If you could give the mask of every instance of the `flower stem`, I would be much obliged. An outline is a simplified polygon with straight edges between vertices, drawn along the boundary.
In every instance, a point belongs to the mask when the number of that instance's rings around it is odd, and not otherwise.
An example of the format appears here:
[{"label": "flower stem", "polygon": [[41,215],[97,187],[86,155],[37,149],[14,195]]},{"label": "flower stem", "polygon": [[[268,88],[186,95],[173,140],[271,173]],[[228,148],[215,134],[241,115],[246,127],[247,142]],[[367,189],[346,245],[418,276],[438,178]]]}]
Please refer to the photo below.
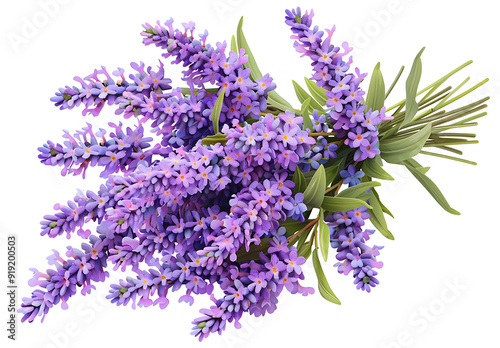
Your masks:
[{"label": "flower stem", "polygon": [[295,239],[295,238],[299,236],[305,231],[311,227],[318,222],[319,218],[317,218],[313,220],[302,229],[297,232],[294,234],[288,237],[287,239],[289,243]]},{"label": "flower stem", "polygon": [[318,225],[316,225],[314,231],[313,230],[313,235],[315,243],[315,246],[317,250],[318,248],[318,238],[317,234],[318,235],[317,231],[318,227]]},{"label": "flower stem", "polygon": [[338,182],[333,186],[329,188],[325,191],[325,195],[326,194],[331,191],[335,189],[336,188],[340,187],[343,181],[344,180],[342,180]]}]

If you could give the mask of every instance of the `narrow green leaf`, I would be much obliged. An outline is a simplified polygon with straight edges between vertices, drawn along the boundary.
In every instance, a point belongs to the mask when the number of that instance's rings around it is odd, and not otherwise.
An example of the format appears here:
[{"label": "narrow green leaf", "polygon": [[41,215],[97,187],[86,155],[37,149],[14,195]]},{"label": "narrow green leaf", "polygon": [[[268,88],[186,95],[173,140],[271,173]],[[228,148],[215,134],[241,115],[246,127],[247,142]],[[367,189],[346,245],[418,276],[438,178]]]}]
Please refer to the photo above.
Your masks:
[{"label": "narrow green leaf", "polygon": [[[487,115],[487,112],[483,112],[483,113],[478,114],[462,120],[458,122],[452,124],[451,126],[456,126],[456,125],[464,127],[476,126],[479,124],[475,122],[469,123],[470,121],[475,120],[479,118],[483,117]],[[444,127],[438,127],[441,128],[446,128]]]},{"label": "narrow green leaf", "polygon": [[298,99],[301,104],[308,98],[311,97],[296,81],[292,80],[292,84],[293,84],[296,95]]},{"label": "narrow green leaf", "polygon": [[380,63],[377,63],[373,71],[370,82],[366,100],[367,109],[371,108],[373,110],[380,110],[384,106],[385,94],[385,85],[383,77],[380,68]]},{"label": "narrow green leaf", "polygon": [[285,111],[286,110],[294,111],[294,109],[292,105],[282,97],[274,90],[268,92],[268,100],[270,97],[272,101],[280,104],[286,107]]},{"label": "narrow green leaf", "polygon": [[[435,112],[440,109],[445,107],[450,104],[462,98],[468,94],[472,92],[484,84],[489,81],[489,79],[485,79],[479,83],[474,86],[470,88],[466,91],[455,97],[449,100],[444,101],[444,100],[436,106],[430,109],[423,112],[415,117],[414,120],[417,120],[424,117],[433,112]],[[466,80],[454,90],[449,93],[446,97],[445,99],[447,99],[453,94],[451,93],[455,93],[457,89],[461,87],[467,80]],[[479,108],[473,111],[468,111],[468,113],[471,113],[481,109],[482,108]],[[475,104],[473,103],[468,106]],[[466,108],[469,106],[465,107]],[[487,106],[482,106],[485,107]]]},{"label": "narrow green leaf", "polygon": [[306,188],[306,181],[304,175],[297,165],[294,175],[293,175],[292,181],[295,183],[294,193],[304,192]]},{"label": "narrow green leaf", "polygon": [[322,297],[331,302],[335,304],[341,304],[340,300],[336,296],[329,285],[322,268],[318,255],[317,249],[314,249],[313,254],[313,264],[318,280],[318,285],[319,291]]},{"label": "narrow green leaf", "polygon": [[297,250],[300,250],[302,246],[303,246],[306,241],[308,236],[309,236],[311,229],[312,231],[312,225],[311,228],[307,229],[306,231],[302,232],[298,240],[297,246]]},{"label": "narrow green leaf", "polygon": [[432,132],[431,136],[430,137],[431,139],[447,137],[456,137],[471,138],[475,138],[476,136],[476,134],[472,133],[468,133],[450,132],[446,132],[445,130],[441,130],[437,132]]},{"label": "narrow green leaf", "polygon": [[[290,217],[287,218],[287,219],[283,221],[283,220],[279,222],[280,226],[286,226],[300,224],[305,224],[303,222],[299,222]],[[306,224],[313,220],[307,220],[309,221],[305,221],[305,223]]]},{"label": "narrow green leaf", "polygon": [[262,77],[263,75],[258,67],[255,59],[249,47],[246,39],[243,33],[242,27],[243,23],[243,15],[238,23],[237,30],[237,41],[239,49],[244,48],[246,53],[248,57],[248,61],[246,64],[251,70],[251,75],[254,80]]},{"label": "narrow green leaf", "polygon": [[326,177],[325,170],[322,164],[316,171],[304,192],[304,203],[310,208],[317,208],[321,207],[322,202],[323,202],[326,184]]},{"label": "narrow green leaf", "polygon": [[[295,112],[295,109],[291,106],[289,106],[289,104],[286,105],[279,102],[278,102],[272,98],[271,99],[270,92],[269,91],[267,102],[270,105],[282,111],[284,111],[288,110],[294,112]],[[272,90],[271,92],[273,92]]]},{"label": "narrow green leaf", "polygon": [[440,109],[441,106],[446,103],[447,100],[453,95],[464,85],[470,80],[470,77],[468,77],[454,89],[448,93],[446,95],[433,109],[436,110]]},{"label": "narrow green leaf", "polygon": [[360,200],[365,201],[365,202],[369,200],[370,196],[367,191],[366,193],[364,193],[360,195],[357,197],[356,198]]},{"label": "narrow green leaf", "polygon": [[472,141],[456,138],[444,138],[442,139],[433,139],[428,141],[424,146],[427,147],[432,147],[448,145],[459,145],[476,144],[480,142],[477,140],[472,140]]},{"label": "narrow green leaf", "polygon": [[[325,170],[326,174],[326,186],[328,187],[337,176],[340,168],[339,164],[337,164],[335,165],[327,166]],[[327,161],[327,163],[326,166],[328,163]]]},{"label": "narrow green leaf", "polygon": [[[371,190],[371,191],[375,196],[377,198],[378,202],[381,206],[384,213],[394,218],[394,217],[391,211],[382,203],[378,194],[376,190],[374,189]],[[366,197],[366,200],[369,200],[370,197]],[[360,199],[362,199],[361,196]],[[363,199],[365,199],[364,197]]]},{"label": "narrow green leaf", "polygon": [[[453,75],[468,65],[472,63],[472,60],[470,60],[448,74],[444,76],[429,86],[428,86],[426,90],[430,89],[428,93],[422,98],[421,102],[428,100],[430,95],[431,95],[445,82]],[[417,95],[421,94],[420,91]]]},{"label": "narrow green leaf", "polygon": [[272,240],[272,238],[265,238],[261,239],[261,243],[258,245],[252,244],[250,247],[248,253],[245,248],[241,248],[236,252],[238,262],[244,262],[252,260],[257,260],[259,259],[260,251],[267,255],[267,251],[270,246],[270,240]]},{"label": "narrow green leaf", "polygon": [[408,169],[415,177],[426,189],[437,202],[440,206],[448,212],[455,215],[460,215],[460,213],[451,207],[435,183],[430,179],[423,173],[412,166],[409,162],[405,161],[404,164]]},{"label": "narrow green leaf", "polygon": [[417,162],[414,158],[411,158],[406,160],[406,162],[407,162],[422,173],[425,174],[430,170],[430,167],[424,167]]},{"label": "narrow green leaf", "polygon": [[431,133],[432,128],[432,124],[428,123],[424,128],[409,136],[397,136],[386,139],[385,137],[380,140],[380,145],[381,157],[386,161],[390,163],[399,163],[418,154],[425,144]]},{"label": "narrow green leaf", "polygon": [[309,131],[313,131],[313,125],[311,120],[309,111],[310,107],[311,98],[307,98],[302,104],[301,111],[303,119],[304,130],[309,129]]},{"label": "narrow green leaf", "polygon": [[301,104],[302,104],[309,98],[311,99],[310,104],[311,113],[314,109],[322,111],[323,109],[313,98],[313,97],[306,92],[298,83],[292,80],[296,95]]},{"label": "narrow green leaf", "polygon": [[339,192],[336,197],[359,198],[357,197],[367,192],[368,189],[374,187],[381,186],[381,183],[373,181],[369,181],[369,182],[360,183],[360,184],[353,186]]},{"label": "narrow green leaf", "polygon": [[307,260],[311,254],[312,245],[311,241],[307,241],[309,242],[305,242],[298,250],[297,254],[299,257],[303,257]]},{"label": "narrow green leaf", "polygon": [[453,98],[444,103],[441,107],[445,107],[450,104],[459,99],[472,92],[481,86],[489,81],[488,77],[477,84]]},{"label": "narrow green leaf", "polygon": [[477,165],[477,163],[473,161],[468,160],[452,156],[425,151],[421,151],[421,154],[433,156],[456,161],[472,165]]},{"label": "narrow green leaf", "polygon": [[394,180],[394,178],[382,168],[382,166],[376,159],[377,157],[380,158],[380,155],[376,155],[376,157],[374,158],[370,158],[366,159],[363,163],[362,170],[367,176],[384,180]]},{"label": "narrow green leaf", "polygon": [[390,87],[387,91],[384,99],[388,99],[387,98],[390,94],[395,86],[399,80],[405,68],[406,67],[402,66],[399,71],[396,77]]},{"label": "narrow green leaf", "polygon": [[238,53],[238,50],[235,36],[233,35],[231,39],[231,50],[236,53]]},{"label": "narrow green leaf", "polygon": [[354,209],[363,206],[370,208],[372,207],[364,201],[356,198],[337,197],[325,196],[321,207],[328,211],[334,212],[341,211],[346,211]]},{"label": "narrow green leaf", "polygon": [[454,153],[459,155],[463,155],[463,152],[460,150],[456,149],[452,147],[444,146],[436,146],[436,148],[437,148]]},{"label": "narrow green leaf", "polygon": [[326,90],[321,87],[317,86],[317,84],[306,77],[304,77],[306,85],[314,99],[321,105],[326,105],[326,102],[328,98],[326,96]]},{"label": "narrow green leaf", "polygon": [[376,229],[384,236],[389,239],[394,240],[394,236],[392,234],[388,229],[383,210],[377,194],[373,192],[370,192],[371,198],[370,196],[369,202],[372,207],[369,211],[370,216],[370,220]]},{"label": "narrow green leaf", "polygon": [[330,229],[328,225],[324,222],[324,216],[323,209],[320,208],[319,219],[318,223],[319,225],[318,232],[319,230],[319,240],[321,252],[323,256],[324,261],[326,262],[328,258],[328,252],[330,248]]},{"label": "narrow green leaf", "polygon": [[422,71],[422,62],[420,57],[423,52],[425,48],[424,46],[417,55],[414,61],[409,75],[406,82],[406,105],[405,116],[404,120],[401,125],[402,127],[412,121],[418,110],[418,104],[416,100],[417,93]]},{"label": "narrow green leaf", "polygon": [[430,169],[430,167],[418,167],[420,168],[415,168],[423,174],[426,174]]},{"label": "narrow green leaf", "polygon": [[212,110],[212,121],[214,132],[215,134],[219,134],[219,120],[222,107],[222,105],[225,93],[225,86],[221,91],[216,101]]},{"label": "narrow green leaf", "polygon": [[433,132],[437,132],[446,131],[458,128],[464,128],[476,126],[479,124],[477,122],[462,124],[462,122],[458,122],[447,126],[443,126],[433,127]]},{"label": "narrow green leaf", "polygon": [[309,222],[310,224],[311,220],[307,220],[303,222],[297,221],[290,218],[287,218],[287,220],[282,222],[280,222],[280,226],[285,228],[287,232],[287,235],[291,235],[305,227]]}]

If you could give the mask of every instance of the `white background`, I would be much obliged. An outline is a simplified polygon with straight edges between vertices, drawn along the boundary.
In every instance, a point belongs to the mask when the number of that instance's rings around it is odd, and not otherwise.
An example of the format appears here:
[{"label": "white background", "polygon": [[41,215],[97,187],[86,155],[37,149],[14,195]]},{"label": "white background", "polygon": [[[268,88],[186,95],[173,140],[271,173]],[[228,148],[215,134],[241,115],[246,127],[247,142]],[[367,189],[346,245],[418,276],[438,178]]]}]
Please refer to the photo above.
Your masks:
[{"label": "white background", "polygon": [[[309,297],[284,295],[274,315],[259,319],[245,317],[241,331],[230,327],[222,337],[214,336],[203,342],[203,347],[246,347],[277,344],[293,348],[319,342],[330,347],[498,347],[499,304],[498,247],[498,173],[494,164],[498,157],[498,116],[500,80],[498,65],[498,8],[493,1],[366,0],[362,1],[314,1],[302,2],[302,8],[315,8],[315,24],[323,28],[337,27],[333,42],[338,45],[345,40],[354,45],[354,65],[369,73],[379,60],[388,86],[403,63],[406,67],[405,77],[417,52],[424,46],[422,86],[427,85],[469,59],[476,61],[460,74],[459,82],[469,75],[473,83],[489,77],[490,83],[473,94],[475,99],[490,95],[490,115],[481,120],[477,132],[480,144],[465,149],[465,157],[479,163],[477,167],[421,156],[421,163],[432,166],[429,173],[461,216],[453,216],[444,212],[409,174],[400,168],[387,167],[397,181],[384,182],[379,194],[397,218],[388,223],[397,240],[389,241],[378,235],[374,239],[377,245],[386,245],[380,257],[385,265],[380,272],[380,285],[370,294],[355,290],[351,278],[335,274],[332,258],[325,269],[331,285],[343,304],[338,307],[323,300],[319,293]],[[270,72],[277,82],[279,93],[297,105],[291,84],[292,79],[302,82],[304,76],[310,76],[309,60],[298,58],[292,47],[289,29],[284,23],[284,10],[292,5],[284,1],[209,0],[184,2],[162,1],[60,1],[49,17],[39,1],[3,2],[0,10],[2,75],[1,150],[1,191],[0,207],[1,255],[0,280],[1,292],[5,292],[6,234],[18,235],[18,301],[32,292],[26,283],[31,276],[30,267],[46,268],[46,258],[54,247],[63,252],[68,244],[79,246],[81,240],[76,235],[72,241],[39,237],[39,222],[44,214],[52,213],[52,204],[72,199],[77,188],[96,189],[99,183],[97,170],[88,170],[88,179],[58,176],[59,169],[40,165],[36,148],[48,140],[61,141],[62,129],[75,130],[91,121],[97,128],[116,118],[109,107],[99,118],[81,117],[80,110],[58,111],[49,100],[58,87],[71,83],[74,75],[85,76],[101,66],[127,68],[130,61],[141,61],[154,66],[162,52],[158,48],[142,46],[139,34],[143,22],[164,21],[172,16],[178,24],[193,19],[199,29],[208,29],[210,43],[230,39],[241,15],[245,15],[245,33],[263,72]],[[44,323],[18,324],[18,341],[7,346],[26,347],[73,347],[194,346],[198,344],[190,335],[191,321],[208,302],[199,297],[193,307],[177,303],[175,293],[167,310],[155,308],[133,310],[108,304],[104,299],[109,285],[101,284],[92,296],[74,296],[67,311],[52,309]],[[1,323],[7,320],[7,297],[2,295],[0,305]],[[389,105],[404,98],[404,82],[394,92]],[[316,286],[314,274],[311,266],[306,268],[307,285]],[[178,83],[179,68],[167,66],[168,71]],[[37,24],[35,31],[26,32],[26,21]],[[7,336],[3,323],[0,340],[3,348]]]}]

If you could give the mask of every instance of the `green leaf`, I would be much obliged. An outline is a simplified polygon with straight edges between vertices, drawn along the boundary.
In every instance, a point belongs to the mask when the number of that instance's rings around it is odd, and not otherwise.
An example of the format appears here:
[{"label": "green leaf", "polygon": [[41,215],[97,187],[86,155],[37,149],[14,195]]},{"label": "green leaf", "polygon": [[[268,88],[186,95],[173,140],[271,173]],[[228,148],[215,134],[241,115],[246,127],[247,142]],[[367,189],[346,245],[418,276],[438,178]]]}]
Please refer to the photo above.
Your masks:
[{"label": "green leaf", "polygon": [[426,174],[430,169],[430,167],[418,167],[420,168],[415,168],[423,174]]},{"label": "green leaf", "polygon": [[307,260],[311,254],[311,248],[312,246],[311,241],[307,241],[309,242],[305,242],[298,250],[297,254],[299,257],[303,257]]},{"label": "green leaf", "polygon": [[293,175],[292,181],[295,183],[294,193],[304,192],[306,188],[306,181],[304,175],[297,165],[294,175]]},{"label": "green leaf", "polygon": [[360,183],[360,184],[350,187],[338,193],[336,197],[359,198],[357,197],[367,192],[368,189],[374,187],[381,186],[381,183],[373,181],[369,181],[369,182]]},{"label": "green leaf", "polygon": [[407,136],[397,136],[386,139],[385,137],[380,140],[380,146],[381,156],[386,162],[398,164],[407,159],[416,156],[425,144],[431,133],[432,128],[432,124],[430,123],[414,134]]},{"label": "green leaf", "polygon": [[219,120],[222,107],[222,105],[225,93],[225,86],[221,91],[216,101],[212,110],[212,122],[215,134],[220,134],[219,129]]},{"label": "green leaf", "polygon": [[310,208],[317,208],[321,207],[324,197],[325,190],[326,184],[326,177],[325,170],[322,164],[316,171],[304,192],[304,203]]},{"label": "green leaf", "polygon": [[302,115],[303,119],[304,130],[308,129],[311,131],[313,131],[313,125],[310,117],[309,108],[310,103],[312,99],[311,98],[307,98],[302,105],[301,110]]},{"label": "green leaf", "polygon": [[[311,98],[311,97],[306,98],[301,104],[301,113],[304,119],[304,125],[305,123],[305,116],[309,117],[309,121],[311,121],[310,119],[309,115],[311,114],[311,110],[310,105],[312,99]],[[311,126],[312,126],[312,122],[311,122]],[[312,130],[312,128],[309,129]]]},{"label": "green leaf", "polygon": [[267,102],[268,104],[282,111],[286,111],[287,110],[291,111],[295,113],[295,109],[289,104],[288,103],[284,104],[279,102],[275,100],[270,96],[272,91],[268,93],[268,97]]},{"label": "green leaf", "polygon": [[311,99],[310,105],[311,113],[314,109],[322,111],[323,109],[313,98],[313,97],[306,92],[298,83],[293,80],[292,81],[296,95],[301,104],[303,104],[307,99]]},{"label": "green leaf", "polygon": [[[248,61],[245,65],[251,69],[250,77],[254,80],[261,78],[263,75],[261,72],[251,51],[247,41],[243,33],[242,27],[243,23],[243,17],[241,17],[237,29],[237,41],[239,49],[244,48],[246,53],[248,57]],[[268,93],[268,100],[269,104],[273,105],[283,110],[292,110],[293,112],[293,107],[282,97],[274,90]]]},{"label": "green leaf", "polygon": [[246,64],[251,70],[251,75],[254,80],[262,77],[263,75],[258,67],[255,59],[249,47],[246,39],[243,33],[242,27],[243,23],[243,15],[238,23],[237,30],[237,41],[239,49],[244,48],[246,53],[248,57],[248,61]]},{"label": "green leaf", "polygon": [[340,167],[339,164],[335,164],[337,165],[333,165],[327,166],[325,170],[326,174],[326,186],[330,186],[330,185],[335,178],[337,177],[339,170]]},{"label": "green leaf", "polygon": [[404,120],[401,125],[402,126],[406,125],[412,121],[418,110],[418,104],[416,100],[418,89],[418,85],[420,81],[422,70],[422,62],[420,57],[423,52],[425,48],[424,46],[417,55],[414,61],[409,75],[406,82],[406,103],[405,116]]},{"label": "green leaf", "polygon": [[218,143],[223,144],[225,144],[227,140],[226,137],[226,135],[221,133],[217,133],[217,134],[210,136],[208,136],[201,140],[202,145],[214,145]]},{"label": "green leaf", "polygon": [[421,173],[426,174],[430,169],[430,167],[424,167],[419,164],[415,159],[411,158],[409,159],[407,159],[406,162],[407,162],[416,169],[420,171]]},{"label": "green leaf", "polygon": [[330,229],[328,225],[324,222],[324,216],[323,209],[320,209],[319,218],[318,225],[319,223],[319,240],[321,252],[323,256],[324,261],[326,262],[328,258],[328,252],[330,248]]},{"label": "green leaf", "polygon": [[296,95],[298,99],[301,104],[304,103],[305,100],[309,98],[312,98],[296,81],[292,80],[292,84],[293,84]]},{"label": "green leaf", "polygon": [[285,228],[287,232],[287,235],[291,235],[305,227],[309,223],[313,220],[307,220],[303,222],[301,222],[294,220],[290,218],[287,218],[286,221],[280,222],[280,226]]},{"label": "green leaf", "polygon": [[377,194],[373,192],[370,192],[370,196],[369,202],[372,207],[369,211],[370,216],[370,220],[376,229],[384,236],[389,239],[394,240],[394,236],[392,234],[388,229],[383,210]]},{"label": "green leaf", "polygon": [[380,68],[380,63],[377,63],[373,71],[371,78],[366,101],[367,109],[372,108],[372,110],[380,110],[384,106],[385,94],[385,85],[383,77]]},{"label": "green leaf", "polygon": [[415,177],[426,189],[437,202],[440,206],[448,212],[455,215],[460,215],[460,213],[451,207],[435,183],[430,179],[423,173],[414,167],[407,161],[404,162],[404,164],[408,169]]},{"label": "green leaf", "polygon": [[337,197],[325,196],[321,207],[328,211],[335,212],[340,211],[344,211],[351,210],[363,206],[370,208],[372,207],[364,201],[356,198]]},{"label": "green leaf", "polygon": [[238,262],[243,262],[253,260],[257,260],[259,259],[260,251],[267,255],[267,251],[270,246],[270,240],[272,240],[272,238],[262,238],[260,244],[258,245],[252,244],[250,247],[248,253],[245,248],[241,248],[236,252]]},{"label": "green leaf", "polygon": [[238,47],[237,49],[236,39],[234,35],[233,35],[231,39],[231,51],[236,52],[234,53],[238,53]]},{"label": "green leaf", "polygon": [[399,71],[396,77],[391,85],[387,91],[385,95],[385,100],[389,96],[395,86],[399,80],[405,67],[403,66],[402,66]]},{"label": "green leaf", "polygon": [[421,151],[421,154],[447,159],[456,161],[472,165],[477,165],[477,162],[472,161],[456,157],[452,156],[445,155],[432,152],[425,151]]},{"label": "green leaf", "polygon": [[[377,199],[379,204],[381,205],[383,212],[392,217],[393,219],[394,217],[391,211],[382,203],[378,194],[376,190],[374,189],[372,189],[371,192],[373,192],[373,193]],[[366,197],[366,201],[367,200],[371,197]],[[360,199],[362,199],[361,196]]]},{"label": "green leaf", "polygon": [[326,105],[327,98],[326,95],[326,90],[321,87],[317,86],[317,84],[306,77],[304,77],[306,85],[309,91],[315,100],[321,105]]},{"label": "green leaf", "polygon": [[299,250],[306,241],[313,227],[312,225],[311,227],[306,230],[307,231],[302,232],[298,240],[297,246],[297,250]]},{"label": "green leaf", "polygon": [[313,264],[318,280],[318,285],[319,291],[322,297],[331,302],[335,304],[341,304],[340,300],[336,296],[333,292],[329,285],[321,266],[321,264],[319,260],[318,255],[317,249],[314,249],[313,254]]},{"label": "green leaf", "polygon": [[394,178],[382,168],[382,165],[376,160],[377,156],[380,160],[380,158],[379,154],[378,156],[377,154],[375,158],[370,158],[366,159],[363,163],[362,170],[367,176],[384,180],[394,180]]},{"label": "green leaf", "polygon": [[360,195],[357,197],[356,198],[360,200],[365,201],[365,202],[369,200],[370,196],[367,191],[366,193],[364,193]]}]

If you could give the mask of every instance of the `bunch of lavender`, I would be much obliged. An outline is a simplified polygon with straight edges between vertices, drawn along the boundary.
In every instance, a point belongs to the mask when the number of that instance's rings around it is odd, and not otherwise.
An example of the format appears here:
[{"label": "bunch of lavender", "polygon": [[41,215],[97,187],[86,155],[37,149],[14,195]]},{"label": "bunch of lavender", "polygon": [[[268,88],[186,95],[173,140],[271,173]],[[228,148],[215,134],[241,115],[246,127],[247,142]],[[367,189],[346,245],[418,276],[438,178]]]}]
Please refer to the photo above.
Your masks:
[{"label": "bunch of lavender", "polygon": [[[106,104],[115,107],[115,114],[136,125],[130,127],[110,122],[111,131],[104,129],[94,132],[90,123],[73,135],[65,130],[63,145],[49,141],[38,149],[42,164],[62,167],[62,174],[85,175],[88,167],[102,166],[100,176],[106,180],[97,191],[79,191],[66,205],[55,204],[55,214],[43,216],[41,235],[70,237],[74,232],[86,240],[79,249],[68,246],[65,256],[56,251],[47,260],[55,267],[43,272],[33,269],[34,277],[28,284],[39,287],[21,305],[22,320],[32,322],[38,316],[44,317],[55,304],[67,309],[67,300],[79,291],[86,296],[109,275],[106,266],[112,263],[114,271],[130,269],[137,274],[112,285],[107,298],[118,305],[168,307],[169,292],[184,291],[178,301],[193,304],[195,295],[208,295],[214,304],[193,321],[192,334],[202,340],[212,333],[224,331],[228,322],[238,327],[243,313],[259,316],[275,312],[282,290],[309,296],[315,290],[302,284],[305,278],[301,267],[311,255],[321,295],[332,303],[341,304],[326,281],[318,250],[326,262],[330,248],[335,249],[338,273],[353,275],[355,288],[369,292],[379,283],[377,270],[384,265],[377,258],[382,247],[366,245],[375,230],[364,227],[368,221],[387,238],[394,239],[383,214],[392,214],[380,201],[373,178],[393,179],[382,167],[383,161],[405,165],[447,212],[456,213],[413,157],[420,153],[473,163],[459,158],[422,150],[426,146],[459,153],[453,146],[471,142],[467,133],[446,133],[450,129],[477,125],[471,121],[486,114],[476,112],[485,107],[484,100],[447,112],[441,109],[480,86],[484,81],[455,98],[450,98],[460,88],[436,90],[467,63],[418,92],[421,70],[420,51],[407,80],[406,99],[389,108],[383,105],[402,74],[402,69],[387,92],[377,63],[366,96],[360,85],[367,74],[349,72],[352,62],[351,49],[346,42],[339,47],[332,44],[333,29],[322,31],[312,25],[313,11],[302,14],[300,8],[286,11],[286,23],[291,27],[295,50],[312,60],[313,75],[305,80],[309,93],[294,81],[294,87],[302,107],[296,109],[275,91],[276,86],[269,74],[262,75],[248,46],[240,23],[228,49],[226,42],[207,43],[207,30],[195,38],[195,23],[182,23],[183,29],[175,29],[172,20],[143,25],[143,44],[158,46],[173,64],[182,64],[185,87],[172,88],[161,60],[157,69],[140,62],[130,64],[135,73],[126,77],[122,67],[110,73],[104,66],[85,77],[74,77],[81,86],[61,87],[51,100],[62,110],[83,106],[83,115],[98,116]],[[99,223],[94,232],[85,227],[90,220]],[[148,126],[153,137],[143,136]],[[417,103],[417,95],[427,92]],[[217,299],[216,287],[223,292]]]}]

